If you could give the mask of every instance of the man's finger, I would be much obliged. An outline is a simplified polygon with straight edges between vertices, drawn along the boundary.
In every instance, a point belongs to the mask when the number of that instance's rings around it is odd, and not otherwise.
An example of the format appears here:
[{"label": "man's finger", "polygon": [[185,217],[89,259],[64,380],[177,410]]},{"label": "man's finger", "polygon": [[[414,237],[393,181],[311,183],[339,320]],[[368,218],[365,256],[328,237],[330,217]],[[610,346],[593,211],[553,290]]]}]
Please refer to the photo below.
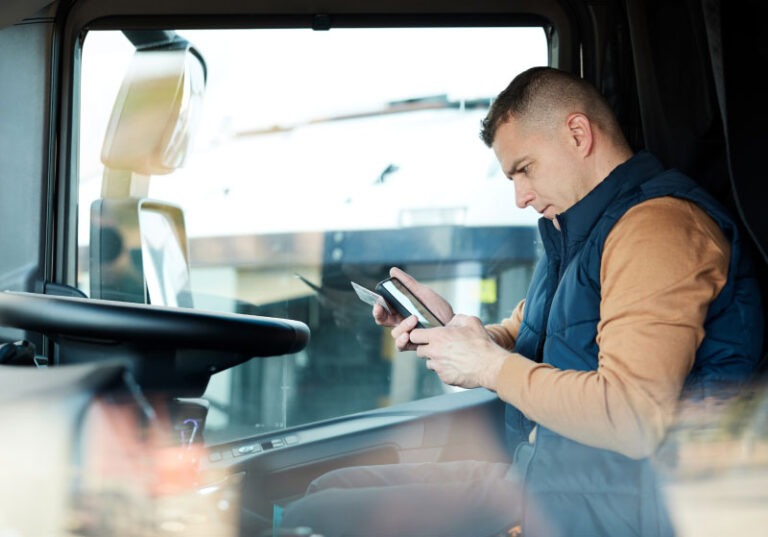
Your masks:
[{"label": "man's finger", "polygon": [[392,267],[390,270],[390,276],[398,279],[409,288],[413,286],[418,283],[416,280],[407,273],[397,267]]}]

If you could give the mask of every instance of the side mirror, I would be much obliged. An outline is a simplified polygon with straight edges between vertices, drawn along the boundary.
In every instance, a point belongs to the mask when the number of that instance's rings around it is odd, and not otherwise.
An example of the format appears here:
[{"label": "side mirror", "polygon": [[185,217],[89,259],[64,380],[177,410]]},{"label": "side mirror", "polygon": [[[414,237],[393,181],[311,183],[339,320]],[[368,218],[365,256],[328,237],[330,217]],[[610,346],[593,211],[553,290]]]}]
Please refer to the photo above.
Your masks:
[{"label": "side mirror", "polygon": [[106,131],[101,157],[105,167],[101,195],[91,206],[90,267],[90,296],[96,298],[176,306],[192,306],[189,282],[188,248],[183,212],[173,204],[148,198],[150,176],[171,173],[184,164],[200,115],[206,80],[206,68],[201,56],[185,41],[174,40],[162,47],[137,48],[118,94]]},{"label": "side mirror", "polygon": [[176,49],[155,49],[137,50],[119,91],[106,132],[101,158],[106,167],[113,170],[129,170],[134,173],[150,176],[169,173],[182,166],[200,115],[205,87],[205,69],[200,57],[189,47]]}]

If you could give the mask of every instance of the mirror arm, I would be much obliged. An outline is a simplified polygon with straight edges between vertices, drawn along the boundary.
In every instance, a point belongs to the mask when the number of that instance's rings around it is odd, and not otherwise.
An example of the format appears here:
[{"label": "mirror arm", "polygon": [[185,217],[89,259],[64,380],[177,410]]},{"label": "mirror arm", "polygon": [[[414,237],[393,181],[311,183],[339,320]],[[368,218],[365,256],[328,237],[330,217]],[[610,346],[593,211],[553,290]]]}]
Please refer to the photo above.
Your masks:
[{"label": "mirror arm", "polygon": [[102,198],[143,198],[148,197],[150,176],[137,173],[126,170],[120,170],[105,168],[101,194]]}]

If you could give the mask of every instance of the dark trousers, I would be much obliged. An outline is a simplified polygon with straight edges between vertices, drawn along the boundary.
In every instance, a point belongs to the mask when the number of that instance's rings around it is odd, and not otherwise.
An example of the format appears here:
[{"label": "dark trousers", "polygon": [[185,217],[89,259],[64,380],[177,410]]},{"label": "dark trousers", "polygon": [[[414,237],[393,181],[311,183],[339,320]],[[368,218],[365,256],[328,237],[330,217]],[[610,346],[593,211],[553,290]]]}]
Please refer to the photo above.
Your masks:
[{"label": "dark trousers", "polygon": [[315,533],[325,537],[488,537],[501,534],[519,521],[522,492],[518,475],[514,467],[508,464],[473,461],[434,463],[409,463],[344,468],[324,474],[310,484],[305,496],[285,507],[282,520],[282,528],[310,527]]}]

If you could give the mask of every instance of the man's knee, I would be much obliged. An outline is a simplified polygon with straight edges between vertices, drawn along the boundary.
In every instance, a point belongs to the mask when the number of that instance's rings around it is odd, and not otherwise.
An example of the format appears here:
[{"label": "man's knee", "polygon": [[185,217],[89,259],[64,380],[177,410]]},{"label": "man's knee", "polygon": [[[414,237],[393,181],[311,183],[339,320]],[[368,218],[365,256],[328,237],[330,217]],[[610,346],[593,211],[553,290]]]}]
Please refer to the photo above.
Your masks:
[{"label": "man's knee", "polygon": [[410,481],[404,481],[403,470],[403,465],[386,464],[384,465],[375,465],[347,467],[329,471],[313,480],[308,486],[306,493],[312,494],[322,490],[333,489],[350,489],[389,486],[404,484]]},{"label": "man's knee", "polygon": [[306,494],[312,494],[322,490],[334,488],[348,488],[353,480],[351,477],[356,472],[356,468],[340,468],[323,474],[311,481],[306,490]]}]

